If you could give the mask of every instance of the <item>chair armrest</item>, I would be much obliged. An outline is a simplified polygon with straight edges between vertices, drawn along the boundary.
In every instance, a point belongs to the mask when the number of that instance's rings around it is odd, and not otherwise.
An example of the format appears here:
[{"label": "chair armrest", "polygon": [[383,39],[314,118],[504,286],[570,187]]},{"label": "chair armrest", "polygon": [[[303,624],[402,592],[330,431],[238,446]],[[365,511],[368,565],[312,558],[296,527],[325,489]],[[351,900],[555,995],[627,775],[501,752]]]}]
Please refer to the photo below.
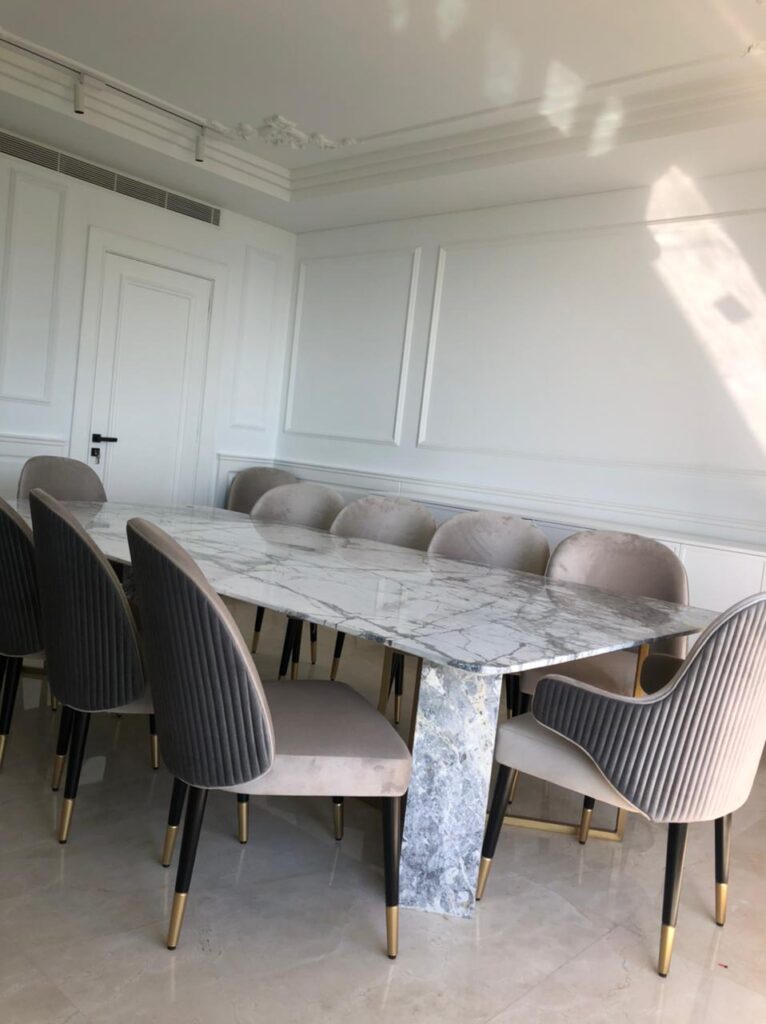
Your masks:
[{"label": "chair armrest", "polygon": [[640,682],[642,690],[647,694],[655,694],[670,682],[684,663],[685,659],[672,655],[659,653],[648,655],[643,664],[641,671]]}]

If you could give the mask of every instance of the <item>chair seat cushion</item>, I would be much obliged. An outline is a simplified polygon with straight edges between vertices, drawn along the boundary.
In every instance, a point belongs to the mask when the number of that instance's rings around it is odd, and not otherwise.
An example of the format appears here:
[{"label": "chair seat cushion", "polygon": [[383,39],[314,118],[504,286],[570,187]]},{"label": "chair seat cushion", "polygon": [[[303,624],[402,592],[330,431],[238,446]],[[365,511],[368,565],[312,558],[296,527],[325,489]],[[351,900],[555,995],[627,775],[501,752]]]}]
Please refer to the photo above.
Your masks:
[{"label": "chair seat cushion", "polygon": [[570,741],[539,723],[530,712],[502,723],[498,730],[495,755],[497,761],[521,772],[617,807],[636,810],[632,804],[623,798],[607,780],[593,761],[583,750]]},{"label": "chair seat cushion", "polygon": [[271,714],[275,738],[275,756],[271,769],[256,780],[228,788],[239,793],[272,795],[343,796],[401,796],[408,789],[411,771],[411,756],[403,740],[383,716],[359,694],[344,683],[319,680],[282,680],[263,683]]},{"label": "chair seat cushion", "polygon": [[540,679],[552,673],[565,675],[611,693],[627,696],[633,696],[637,663],[637,652],[633,650],[625,650],[577,660],[563,664],[530,670],[521,674],[521,689],[524,693],[533,694]]}]

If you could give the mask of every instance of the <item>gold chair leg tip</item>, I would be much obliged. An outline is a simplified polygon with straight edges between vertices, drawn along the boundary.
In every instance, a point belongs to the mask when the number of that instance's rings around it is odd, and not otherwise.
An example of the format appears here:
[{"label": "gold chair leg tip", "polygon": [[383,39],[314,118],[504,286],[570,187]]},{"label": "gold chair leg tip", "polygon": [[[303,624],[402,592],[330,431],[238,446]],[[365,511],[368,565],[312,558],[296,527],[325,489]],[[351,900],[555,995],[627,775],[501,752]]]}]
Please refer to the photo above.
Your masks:
[{"label": "gold chair leg tip", "polygon": [[398,906],[386,906],[387,953],[389,959],[396,959],[398,952],[399,912],[399,907]]},{"label": "gold chair leg tip", "polygon": [[579,828],[578,841],[581,845],[585,845],[588,840],[592,816],[592,809],[587,809],[583,811]]},{"label": "gold chair leg tip", "polygon": [[727,912],[728,890],[728,883],[716,883],[715,904],[715,922],[720,928],[725,924]]},{"label": "gold chair leg tip", "polygon": [[65,799],[62,805],[59,828],[58,840],[61,845],[67,842],[70,829],[74,805],[74,799]]},{"label": "gold chair leg tip", "polygon": [[658,974],[662,977],[667,977],[670,967],[672,956],[675,933],[675,927],[663,924],[661,931],[660,950],[658,964]]},{"label": "gold chair leg tip", "polygon": [[492,858],[482,857],[480,862],[478,879],[476,893],[476,900],[480,901],[484,894],[492,863]]},{"label": "gold chair leg tip", "polygon": [[240,844],[245,845],[248,841],[248,803],[238,803],[238,837]]},{"label": "gold chair leg tip", "polygon": [[59,790],[64,771],[65,761],[65,755],[60,755],[56,754],[54,758],[51,787],[54,792]]},{"label": "gold chair leg tip", "polygon": [[159,754],[159,745],[157,736],[152,735],[150,739],[151,761],[151,766],[153,770],[158,770],[160,765]]},{"label": "gold chair leg tip", "polygon": [[178,943],[183,922],[188,893],[183,893],[175,892],[174,897],[166,943],[168,949],[173,950],[177,948]]},{"label": "gold chair leg tip", "polygon": [[0,735],[0,768],[2,768],[3,763],[6,749],[7,739],[7,735]]},{"label": "gold chair leg tip", "polygon": [[166,830],[165,838],[161,858],[161,865],[166,868],[170,866],[172,860],[178,827],[169,825]]}]

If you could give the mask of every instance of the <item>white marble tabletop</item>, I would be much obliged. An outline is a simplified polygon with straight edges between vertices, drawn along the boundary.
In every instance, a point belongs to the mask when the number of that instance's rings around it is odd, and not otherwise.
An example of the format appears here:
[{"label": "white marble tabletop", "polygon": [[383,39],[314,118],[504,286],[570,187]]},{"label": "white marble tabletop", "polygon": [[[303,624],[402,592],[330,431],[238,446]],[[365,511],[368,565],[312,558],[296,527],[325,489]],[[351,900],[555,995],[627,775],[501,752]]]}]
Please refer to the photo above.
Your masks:
[{"label": "white marble tabletop", "polygon": [[[481,673],[514,672],[632,647],[667,636],[697,633],[711,621],[715,613],[647,598],[626,597],[575,584],[563,584],[530,574],[492,569],[374,542],[337,538],[323,532],[254,521],[248,516],[216,508],[192,507],[167,508],[109,503],[67,503],[108,558],[129,562],[125,528],[128,519],[139,516],[159,525],[178,541],[200,565],[213,586],[221,595],[266,607],[381,643],[439,664]],[[29,519],[28,502],[16,502],[20,514]]]}]

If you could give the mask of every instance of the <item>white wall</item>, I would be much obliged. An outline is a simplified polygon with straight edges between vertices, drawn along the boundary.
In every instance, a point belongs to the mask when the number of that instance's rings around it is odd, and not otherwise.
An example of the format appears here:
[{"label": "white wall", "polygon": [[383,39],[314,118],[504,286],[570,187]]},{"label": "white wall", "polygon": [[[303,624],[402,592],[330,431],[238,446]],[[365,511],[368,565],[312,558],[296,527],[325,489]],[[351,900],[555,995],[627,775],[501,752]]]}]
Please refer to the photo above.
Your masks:
[{"label": "white wall", "polygon": [[[316,478],[428,500],[442,507],[498,507],[530,515],[558,536],[574,527],[617,525],[658,536],[675,546],[690,545],[697,600],[715,607],[763,585],[766,513],[766,172],[695,182],[679,168],[666,168],[654,187],[303,235],[298,238],[298,270],[278,460]],[[703,552],[729,551],[736,555],[724,580]]]},{"label": "white wall", "polygon": [[19,161],[0,156],[0,494],[14,496],[19,468],[30,455],[81,453],[83,437],[71,435],[88,243],[93,229],[158,245],[220,265],[222,287],[215,290],[210,322],[217,325],[210,344],[216,350],[208,365],[214,375],[215,427],[204,441],[207,478],[201,489],[212,500],[218,451],[241,452],[264,458],[274,455],[280,403],[295,242],[292,234],[223,210],[218,229]]}]

